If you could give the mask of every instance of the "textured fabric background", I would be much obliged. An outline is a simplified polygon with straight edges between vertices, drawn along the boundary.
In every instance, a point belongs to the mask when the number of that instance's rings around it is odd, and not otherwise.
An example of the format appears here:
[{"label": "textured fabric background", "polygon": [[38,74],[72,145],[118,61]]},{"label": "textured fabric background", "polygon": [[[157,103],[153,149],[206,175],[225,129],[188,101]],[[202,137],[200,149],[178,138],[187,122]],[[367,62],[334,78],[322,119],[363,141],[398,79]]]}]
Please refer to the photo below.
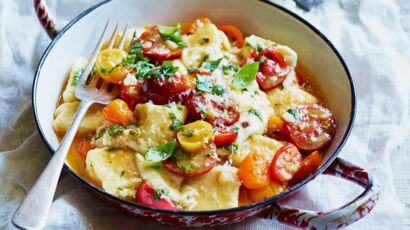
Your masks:
[{"label": "textured fabric background", "polygon": [[[347,63],[354,79],[358,101],[356,122],[352,133],[340,156],[366,168],[377,177],[382,189],[381,199],[373,212],[364,219],[352,225],[350,229],[398,229],[410,227],[410,174],[408,168],[410,161],[408,154],[410,150],[409,117],[409,85],[408,66],[410,62],[409,38],[410,26],[410,4],[408,0],[391,1],[387,0],[328,0],[308,13],[303,13],[295,9],[291,1],[275,0],[280,4],[286,5],[316,26],[335,44]],[[13,229],[9,222],[12,214],[41,171],[50,157],[48,151],[36,132],[31,110],[31,88],[34,72],[42,53],[50,42],[45,32],[41,29],[32,8],[32,1],[24,0],[7,1],[0,0],[0,151],[5,151],[0,154],[0,229]],[[61,178],[49,218],[49,224],[46,229],[125,229],[158,229],[159,224],[139,220],[128,216],[102,203],[76,181],[64,174]],[[353,185],[328,176],[319,176],[316,180],[304,187],[288,204],[308,209],[319,210],[327,210],[340,206],[359,194],[362,190]],[[80,12],[98,1],[92,0],[50,0],[50,8],[57,17],[59,25],[63,25]],[[286,227],[268,220],[254,218],[231,227],[243,229],[281,229]]]}]

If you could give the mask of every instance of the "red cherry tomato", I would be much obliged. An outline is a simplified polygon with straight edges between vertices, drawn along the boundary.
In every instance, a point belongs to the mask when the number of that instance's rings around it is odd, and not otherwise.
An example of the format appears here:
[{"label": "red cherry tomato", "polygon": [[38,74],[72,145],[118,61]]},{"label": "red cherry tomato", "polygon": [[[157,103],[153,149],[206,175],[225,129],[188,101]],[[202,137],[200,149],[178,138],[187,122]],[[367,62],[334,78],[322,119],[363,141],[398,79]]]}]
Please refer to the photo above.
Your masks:
[{"label": "red cherry tomato", "polygon": [[315,172],[320,166],[322,162],[322,157],[318,151],[315,151],[312,153],[303,160],[300,168],[293,176],[290,182],[291,185],[294,185],[298,183],[306,178],[311,174]]},{"label": "red cherry tomato", "polygon": [[199,151],[195,154],[186,154],[180,149],[176,151],[172,157],[164,162],[167,169],[171,172],[177,175],[184,177],[193,177],[202,175],[210,171],[216,164],[216,159],[213,155],[215,154],[215,150],[210,148],[206,148]]},{"label": "red cherry tomato", "polygon": [[130,84],[124,82],[121,84],[120,91],[120,98],[127,103],[127,104],[132,111],[133,111],[136,105],[140,103],[145,103],[147,100],[142,90],[143,82],[141,82]]},{"label": "red cherry tomato", "polygon": [[231,41],[235,43],[237,47],[242,48],[244,44],[244,41],[243,36],[240,30],[236,27],[232,25],[219,25],[221,26],[217,26],[217,28],[225,33]]},{"label": "red cherry tomato", "polygon": [[77,151],[81,154],[79,155],[83,156],[85,159],[87,156],[88,151],[92,150],[94,148],[91,143],[90,141],[81,141],[77,143]]},{"label": "red cherry tomato", "polygon": [[[233,124],[239,120],[240,116],[239,108],[236,102],[231,99],[227,97],[215,95],[203,94],[193,91],[187,96],[185,103],[190,114],[194,119],[198,120],[202,119],[213,125],[215,127],[220,127],[229,126]],[[211,109],[211,113],[207,112]]]},{"label": "red cherry tomato", "polygon": [[281,54],[276,49],[272,47],[268,47],[259,54],[259,60],[264,57],[264,61],[260,64],[260,70],[257,75],[257,81],[261,89],[266,91],[274,88],[281,84],[285,80],[287,76],[290,71],[290,68],[288,64]]},{"label": "red cherry tomato", "polygon": [[142,34],[138,40],[143,43],[143,52],[144,56],[151,60],[152,62],[157,63],[161,63],[165,60],[171,60],[175,59],[180,58],[182,53],[182,49],[177,49],[173,51],[166,46],[157,26],[154,26]]},{"label": "red cherry tomato", "polygon": [[146,80],[142,90],[149,100],[152,100],[154,104],[162,105],[166,104],[170,101],[179,101],[179,95],[184,91],[188,89],[188,84],[186,78],[177,72],[172,79],[170,83],[169,78],[150,78]]},{"label": "red cherry tomato", "polygon": [[238,132],[236,132],[228,130],[221,130],[220,132],[215,135],[214,140],[216,146],[218,147],[234,143],[236,140],[238,136]]},{"label": "red cherry tomato", "polygon": [[290,144],[286,144],[279,149],[276,153],[272,161],[271,166],[271,171],[273,178],[279,181],[284,182],[288,181],[292,179],[292,177],[301,166],[302,156],[296,146]]},{"label": "red cherry tomato", "polygon": [[149,185],[147,181],[143,181],[143,182],[139,187],[137,191],[136,197],[136,201],[141,204],[149,207],[161,209],[168,210],[178,211],[179,210],[170,198],[164,196],[159,194],[160,195],[159,200],[154,194],[156,191]]},{"label": "red cherry tomato", "polygon": [[299,148],[305,150],[310,151],[317,150],[323,147],[332,140],[335,134],[336,129],[336,125],[331,112],[327,109],[317,104],[309,104],[303,105],[296,106],[287,111],[296,115],[298,119],[294,121],[287,121],[285,118],[284,127],[284,132],[288,139]]}]

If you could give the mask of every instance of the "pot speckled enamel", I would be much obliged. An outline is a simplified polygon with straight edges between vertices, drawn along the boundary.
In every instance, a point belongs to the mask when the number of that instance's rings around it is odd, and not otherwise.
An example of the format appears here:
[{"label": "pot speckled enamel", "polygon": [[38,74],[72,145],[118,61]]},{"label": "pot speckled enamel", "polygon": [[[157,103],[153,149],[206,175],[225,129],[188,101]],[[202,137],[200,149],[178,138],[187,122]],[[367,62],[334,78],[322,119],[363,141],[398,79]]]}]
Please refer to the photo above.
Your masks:
[{"label": "pot speckled enamel", "polygon": [[[44,141],[52,152],[58,147],[57,138],[51,126],[53,112],[62,88],[65,82],[66,74],[75,58],[79,56],[87,56],[90,51],[89,45],[94,43],[95,38],[94,34],[108,18],[121,23],[138,22],[137,26],[156,23],[171,24],[180,21],[190,21],[199,16],[208,16],[216,23],[231,23],[237,25],[246,33],[254,33],[292,47],[297,53],[302,63],[314,75],[327,103],[334,114],[338,128],[335,138],[324,153],[324,162],[316,172],[284,193],[260,202],[236,208],[222,210],[193,212],[183,211],[176,212],[161,210],[157,210],[115,197],[92,185],[76,174],[69,166],[65,165],[66,171],[81,182],[87,188],[93,191],[104,201],[125,211],[131,215],[149,219],[166,224],[184,226],[214,226],[235,223],[256,215],[276,220],[281,223],[301,228],[314,229],[330,229],[344,227],[362,218],[372,210],[380,195],[379,189],[366,170],[336,157],[347,139],[352,126],[355,113],[355,97],[354,88],[350,74],[344,61],[329,40],[309,23],[282,7],[266,1],[228,0],[223,1],[213,0],[204,1],[198,0],[185,1],[179,0],[138,0],[106,0],[83,12],[57,33],[54,21],[50,16],[44,0],[34,0],[34,4],[39,20],[48,34],[53,40],[43,55],[37,69],[33,86],[33,107],[37,126]],[[278,200],[292,194],[321,173],[331,175],[352,181],[365,189],[363,193],[347,204],[337,209],[327,212],[318,212],[298,209],[279,204]]]}]

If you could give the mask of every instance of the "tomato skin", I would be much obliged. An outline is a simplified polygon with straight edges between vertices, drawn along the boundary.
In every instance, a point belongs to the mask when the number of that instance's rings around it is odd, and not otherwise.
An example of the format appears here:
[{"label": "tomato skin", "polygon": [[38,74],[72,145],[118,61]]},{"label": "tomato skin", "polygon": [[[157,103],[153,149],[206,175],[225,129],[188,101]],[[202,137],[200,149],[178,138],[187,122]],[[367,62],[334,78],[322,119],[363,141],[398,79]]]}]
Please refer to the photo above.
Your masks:
[{"label": "tomato skin", "polygon": [[303,160],[300,168],[293,176],[290,182],[291,185],[294,185],[300,182],[316,171],[320,166],[323,160],[322,157],[318,151],[314,151],[308,156]]},{"label": "tomato skin", "polygon": [[[184,171],[180,168],[177,165],[172,159],[167,159],[164,163],[165,167],[171,172],[179,176],[186,177],[191,177],[200,176],[210,171],[214,167],[215,167],[217,159],[214,157],[212,155],[214,152],[214,150],[207,148],[205,148],[201,150],[197,154],[189,155],[190,159],[195,159],[197,156],[197,159],[204,160],[201,162],[201,166],[199,169],[191,171]],[[204,159],[199,159],[202,157]]]},{"label": "tomato skin", "polygon": [[163,197],[162,196],[160,200],[154,200],[154,196],[155,190],[149,185],[147,181],[143,181],[143,182],[139,187],[137,191],[136,198],[136,202],[149,207],[167,210],[178,211],[180,211],[179,210],[173,202],[168,198]]},{"label": "tomato skin", "polygon": [[107,120],[112,123],[127,124],[129,124],[134,119],[133,112],[129,109],[128,105],[122,100],[120,99],[116,99],[113,101],[103,109],[103,114],[106,120]]},{"label": "tomato skin", "polygon": [[161,64],[165,60],[171,60],[175,59],[180,58],[182,53],[182,49],[171,50],[166,46],[157,26],[153,26],[142,34],[141,35],[138,40],[143,44],[143,52],[144,56],[151,60],[153,62],[157,64]]},{"label": "tomato skin", "polygon": [[256,78],[260,88],[265,91],[272,89],[278,86],[286,79],[287,75],[290,71],[290,68],[288,64],[281,54],[273,47],[269,47],[259,53],[259,61],[262,57],[266,57],[260,66],[260,70],[258,73]]},{"label": "tomato skin", "polygon": [[179,101],[179,95],[183,92],[188,89],[188,84],[186,78],[178,72],[173,77],[171,82],[169,82],[169,79],[159,78],[150,78],[146,80],[142,88],[142,92],[147,96],[148,100],[152,100],[154,104],[161,105],[167,104],[171,101]]},{"label": "tomato skin", "polygon": [[228,130],[223,130],[221,131],[215,135],[214,140],[216,146],[219,147],[226,145],[231,144],[235,142],[238,136],[238,132],[236,132]]},{"label": "tomato skin", "polygon": [[271,169],[272,177],[281,182],[286,182],[292,179],[292,177],[301,166],[302,156],[296,146],[290,144],[286,144],[279,149],[276,153],[272,161],[271,165]]},{"label": "tomato skin", "polygon": [[91,143],[90,141],[81,141],[77,143],[77,151],[81,154],[79,155],[83,156],[85,159],[87,156],[88,151],[92,150],[94,148]]},{"label": "tomato skin", "polygon": [[143,96],[142,86],[143,88],[143,82],[139,82],[135,84],[127,84],[123,82],[120,87],[120,98],[127,103],[127,104],[131,110],[134,110],[135,106],[138,104],[147,102],[147,98]]},{"label": "tomato skin", "polygon": [[[218,103],[211,99],[209,99],[204,95],[193,90],[189,94],[185,99],[185,103],[190,115],[196,120],[202,119],[210,123],[215,127],[221,127],[228,126],[232,125],[238,121],[240,117],[239,107],[233,100],[225,97],[219,96],[214,95],[214,97],[220,97],[223,102],[222,104]],[[215,117],[211,117],[206,114],[206,111],[202,111],[201,108],[212,109],[217,116]],[[223,117],[223,114],[228,115]]]},{"label": "tomato skin", "polygon": [[309,104],[305,105],[301,105],[291,108],[296,111],[301,115],[300,120],[297,124],[284,120],[284,132],[290,142],[294,144],[299,148],[304,150],[311,151],[317,150],[323,147],[330,142],[333,138],[335,134],[336,130],[336,125],[332,113],[327,109],[317,104]]},{"label": "tomato skin", "polygon": [[269,167],[269,162],[260,154],[256,152],[250,152],[241,163],[237,174],[240,179],[245,187],[249,189],[257,189],[262,188],[268,185],[270,180]]},{"label": "tomato skin", "polygon": [[242,48],[244,44],[244,41],[243,36],[240,30],[236,27],[232,25],[220,25],[216,27],[227,35],[229,39],[235,41],[237,47]]}]

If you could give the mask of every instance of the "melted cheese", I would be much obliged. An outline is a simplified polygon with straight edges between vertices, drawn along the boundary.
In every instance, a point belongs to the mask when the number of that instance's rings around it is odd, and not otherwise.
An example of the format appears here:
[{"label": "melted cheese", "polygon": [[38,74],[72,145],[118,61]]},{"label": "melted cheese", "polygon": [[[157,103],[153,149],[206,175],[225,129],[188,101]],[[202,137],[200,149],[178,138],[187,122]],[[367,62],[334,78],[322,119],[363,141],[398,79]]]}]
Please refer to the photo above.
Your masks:
[{"label": "melted cheese", "polygon": [[186,210],[213,210],[230,208],[238,206],[239,188],[241,184],[237,175],[237,168],[226,165],[215,166],[210,172],[198,177],[187,180],[184,184],[181,191],[182,204]]},{"label": "melted cheese", "polygon": [[100,149],[95,149],[88,152],[86,160],[86,171],[90,177],[99,183],[105,191],[111,194],[125,198],[134,198],[137,189],[142,180],[140,179],[135,160],[135,154],[128,151],[119,150],[110,152],[108,148],[104,148]]}]

